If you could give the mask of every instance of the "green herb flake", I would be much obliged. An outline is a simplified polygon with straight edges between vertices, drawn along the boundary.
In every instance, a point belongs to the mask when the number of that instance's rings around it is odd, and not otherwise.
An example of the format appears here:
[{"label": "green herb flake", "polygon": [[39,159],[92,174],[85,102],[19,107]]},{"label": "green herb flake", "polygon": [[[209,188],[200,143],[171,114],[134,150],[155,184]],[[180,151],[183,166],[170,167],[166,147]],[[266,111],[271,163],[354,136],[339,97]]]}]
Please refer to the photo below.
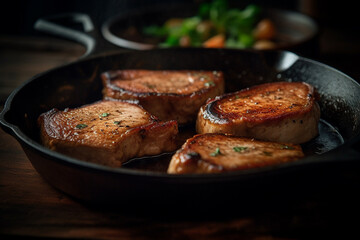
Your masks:
[{"label": "green herb flake", "polygon": [[78,129],[82,129],[87,127],[89,125],[83,124],[78,124],[78,126],[77,124],[75,128]]},{"label": "green herb flake", "polygon": [[105,112],[105,113],[100,114],[99,117],[101,118],[102,117],[106,117],[110,115],[110,114]]},{"label": "green herb flake", "polygon": [[281,145],[281,149],[294,150],[295,148],[291,146],[285,145]]},{"label": "green herb flake", "polygon": [[210,156],[214,156],[214,157],[223,154],[220,152],[220,148],[216,148],[216,150],[210,154]]},{"label": "green herb flake", "polygon": [[238,146],[237,147],[233,147],[233,150],[236,152],[242,152],[248,149],[248,147]]},{"label": "green herb flake", "polygon": [[113,123],[117,125],[118,125],[122,122],[120,121],[114,121]]},{"label": "green herb flake", "polygon": [[200,75],[200,81],[209,80],[210,80],[209,76],[205,75]]},{"label": "green herb flake", "polygon": [[215,83],[211,81],[204,83],[204,86],[207,87],[215,86]]},{"label": "green herb flake", "polygon": [[272,156],[272,153],[271,152],[263,151],[263,154],[266,156]]},{"label": "green herb flake", "polygon": [[144,85],[148,88],[150,89],[154,89],[156,86],[149,83],[145,83]]}]

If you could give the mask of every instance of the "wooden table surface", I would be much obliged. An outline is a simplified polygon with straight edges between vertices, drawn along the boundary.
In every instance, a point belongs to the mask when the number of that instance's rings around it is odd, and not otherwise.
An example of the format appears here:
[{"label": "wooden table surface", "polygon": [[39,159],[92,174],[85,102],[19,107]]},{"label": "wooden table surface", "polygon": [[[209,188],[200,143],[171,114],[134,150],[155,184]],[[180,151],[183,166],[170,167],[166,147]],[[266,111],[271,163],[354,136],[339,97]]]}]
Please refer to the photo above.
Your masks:
[{"label": "wooden table surface", "polygon": [[[83,205],[53,188],[38,175],[25,155],[17,141],[0,129],[0,239],[21,237],[26,238],[81,239],[255,239],[259,240],[272,239],[324,239],[336,236],[346,240],[346,236],[360,237],[357,229],[359,225],[359,197],[355,194],[359,191],[360,175],[357,169],[346,169],[335,176],[334,180],[309,193],[295,201],[287,202],[287,199],[279,199],[277,204],[271,204],[256,211],[243,213],[236,211],[227,215],[202,218],[195,217],[195,213],[180,218],[167,214],[158,216],[125,212]],[[84,51],[83,47],[68,41],[45,37],[0,36],[0,93],[1,107],[12,90],[23,82],[36,74],[77,59]],[[345,72],[355,78],[359,79],[359,44],[354,39],[352,51],[344,47],[346,43],[341,42],[342,35],[335,35],[338,39],[331,45],[322,45],[324,52],[320,59]]]}]

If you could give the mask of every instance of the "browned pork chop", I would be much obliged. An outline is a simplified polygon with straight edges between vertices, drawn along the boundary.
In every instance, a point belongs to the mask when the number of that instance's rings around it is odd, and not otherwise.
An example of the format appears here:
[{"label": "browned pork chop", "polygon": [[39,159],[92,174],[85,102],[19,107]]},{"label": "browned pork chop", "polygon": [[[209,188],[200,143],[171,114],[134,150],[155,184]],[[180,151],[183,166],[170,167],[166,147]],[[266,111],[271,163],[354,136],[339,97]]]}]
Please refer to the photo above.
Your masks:
[{"label": "browned pork chop", "polygon": [[101,101],[73,109],[66,109],[62,111],[54,109],[42,114],[38,120],[41,131],[41,139],[43,144],[47,147],[55,151],[83,160],[114,167],[120,167],[122,163],[131,158],[149,155],[153,155],[176,150],[175,137],[178,132],[176,121],[162,122],[138,105],[133,103],[121,101]]},{"label": "browned pork chop", "polygon": [[195,122],[197,113],[199,109],[208,99],[224,93],[224,84],[223,73],[216,71],[160,70],[119,70],[102,73],[103,87],[104,85],[103,94],[105,98],[138,100],[140,105],[144,107],[148,111],[162,120],[177,120],[179,124],[186,124],[191,122]]},{"label": "browned pork chop", "polygon": [[225,134],[214,134],[199,134],[187,140],[180,150],[173,155],[168,168],[168,173],[175,174],[200,173],[214,173],[241,170],[267,166],[284,163],[297,160],[304,157],[301,146],[289,143],[279,143],[262,141]]},{"label": "browned pork chop", "polygon": [[197,120],[196,127],[198,133],[229,133],[239,136],[279,142],[289,142],[298,144],[306,142],[318,135],[318,124],[320,117],[320,110],[316,100],[316,94],[314,89],[311,85],[300,82],[276,82],[259,85],[240,91],[220,96],[209,100],[206,105],[202,106],[199,112]]}]

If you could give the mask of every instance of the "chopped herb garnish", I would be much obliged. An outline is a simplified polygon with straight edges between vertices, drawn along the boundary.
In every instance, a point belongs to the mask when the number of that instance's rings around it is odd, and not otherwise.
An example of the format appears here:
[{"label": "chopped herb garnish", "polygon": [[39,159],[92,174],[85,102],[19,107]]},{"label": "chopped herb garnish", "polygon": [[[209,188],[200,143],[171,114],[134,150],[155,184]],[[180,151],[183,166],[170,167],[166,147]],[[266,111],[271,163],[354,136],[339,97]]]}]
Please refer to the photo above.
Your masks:
[{"label": "chopped herb garnish", "polygon": [[237,95],[234,97],[237,99],[241,98]]},{"label": "chopped herb garnish", "polygon": [[236,147],[233,147],[233,150],[236,152],[241,152],[245,151],[248,147],[245,147],[240,146]]},{"label": "chopped herb garnish", "polygon": [[263,154],[266,156],[272,156],[272,153],[271,152],[263,151]]},{"label": "chopped herb garnish", "polygon": [[204,86],[207,87],[215,86],[215,83],[211,81],[204,83]]},{"label": "chopped herb garnish", "polygon": [[295,150],[294,149],[294,147],[286,145],[281,145],[281,149]]},{"label": "chopped herb garnish", "polygon": [[209,155],[212,156],[217,156],[223,154],[220,152],[220,148],[216,148],[216,150]]},{"label": "chopped herb garnish", "polygon": [[120,121],[114,121],[113,123],[117,125],[118,125],[122,122]]},{"label": "chopped herb garnish", "polygon": [[110,115],[109,113],[103,113],[98,116],[102,117],[106,117]]},{"label": "chopped herb garnish", "polygon": [[78,126],[77,124],[75,128],[80,129],[82,129],[88,126],[89,125],[83,124],[78,124]]},{"label": "chopped herb garnish", "polygon": [[155,88],[155,85],[149,84],[150,83],[145,83],[144,85],[149,88],[151,89]]},{"label": "chopped herb garnish", "polygon": [[209,80],[210,80],[209,76],[205,75],[200,75],[200,81]]}]

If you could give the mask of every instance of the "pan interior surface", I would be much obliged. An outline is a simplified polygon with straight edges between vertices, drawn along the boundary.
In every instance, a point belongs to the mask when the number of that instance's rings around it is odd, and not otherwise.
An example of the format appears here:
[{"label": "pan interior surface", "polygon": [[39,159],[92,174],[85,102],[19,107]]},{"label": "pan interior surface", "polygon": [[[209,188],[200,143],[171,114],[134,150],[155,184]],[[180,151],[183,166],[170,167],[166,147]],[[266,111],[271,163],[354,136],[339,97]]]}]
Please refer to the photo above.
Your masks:
[{"label": "pan interior surface", "polygon": [[[39,131],[37,124],[37,119],[40,114],[53,108],[63,109],[77,107],[102,99],[102,87],[99,75],[105,71],[117,69],[143,69],[202,70],[219,70],[224,72],[226,81],[226,91],[230,92],[266,82],[287,81],[303,81],[311,84],[318,89],[321,96],[320,103],[321,110],[320,135],[311,141],[303,145],[304,151],[307,156],[321,156],[340,146],[345,142],[359,135],[359,103],[360,89],[357,83],[345,75],[329,67],[313,61],[299,57],[290,52],[278,51],[262,52],[219,49],[172,49],[161,49],[141,51],[129,51],[86,59],[52,70],[35,77],[19,88],[6,105],[7,111],[4,116],[5,121],[16,127],[17,134],[24,144],[40,146]],[[130,170],[142,170],[158,172],[163,172],[172,154],[164,154],[160,156],[136,159],[124,164],[124,168]]]}]

